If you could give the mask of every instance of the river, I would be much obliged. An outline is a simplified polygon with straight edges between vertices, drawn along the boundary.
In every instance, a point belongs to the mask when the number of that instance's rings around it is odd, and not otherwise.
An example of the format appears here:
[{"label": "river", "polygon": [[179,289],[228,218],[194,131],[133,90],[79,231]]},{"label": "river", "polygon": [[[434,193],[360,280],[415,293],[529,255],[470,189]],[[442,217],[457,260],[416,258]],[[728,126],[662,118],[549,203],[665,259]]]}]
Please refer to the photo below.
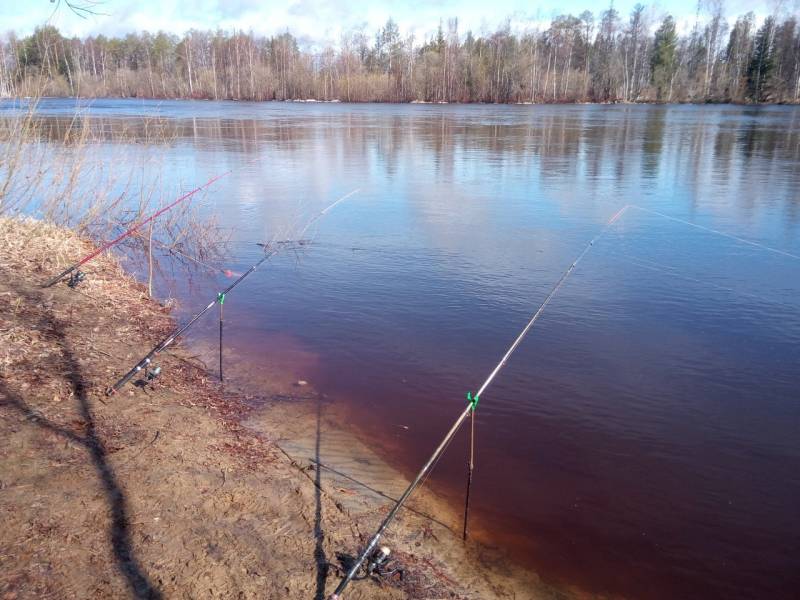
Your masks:
[{"label": "river", "polygon": [[[256,242],[290,235],[315,212],[352,190],[359,190],[316,223],[302,252],[280,255],[246,281],[225,303],[227,352],[246,365],[239,373],[280,370],[347,406],[355,427],[373,437],[388,460],[409,475],[414,473],[464,406],[466,392],[476,390],[564,271],[621,207],[632,205],[593,245],[481,402],[477,411],[477,458],[472,500],[475,533],[551,580],[592,592],[639,598],[791,598],[800,591],[800,109],[789,107],[693,106],[445,106],[98,100],[82,105],[82,116],[108,128],[127,126],[127,141],[114,141],[114,152],[135,162],[151,151],[143,122],[167,123],[174,138],[157,149],[169,181],[186,190],[232,168],[197,204],[234,235],[228,269],[242,272],[259,257]],[[457,506],[463,496],[466,442],[463,434],[438,467],[431,484]],[[201,306],[230,279],[164,279],[160,293],[178,298],[183,315]],[[76,109],[76,101],[51,99],[40,103],[41,118],[62,124]],[[213,317],[192,338],[199,344],[215,338]],[[0,114],[15,112],[7,102]]]}]

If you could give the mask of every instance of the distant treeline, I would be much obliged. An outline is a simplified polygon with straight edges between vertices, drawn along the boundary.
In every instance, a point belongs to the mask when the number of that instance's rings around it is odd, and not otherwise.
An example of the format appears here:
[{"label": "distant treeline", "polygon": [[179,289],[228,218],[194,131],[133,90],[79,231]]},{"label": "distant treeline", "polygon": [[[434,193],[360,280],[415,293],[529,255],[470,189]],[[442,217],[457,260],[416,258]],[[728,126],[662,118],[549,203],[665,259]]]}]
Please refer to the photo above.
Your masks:
[{"label": "distant treeline", "polygon": [[457,20],[451,20],[432,37],[420,43],[412,36],[403,36],[392,19],[372,38],[360,30],[345,36],[337,47],[315,52],[302,50],[290,32],[269,38],[239,31],[191,31],[181,37],[161,32],[132,34],[118,39],[100,35],[83,39],[63,37],[55,27],[45,25],[23,39],[10,34],[0,41],[0,94],[9,96],[48,95],[262,100],[309,99],[349,101],[510,102],[800,102],[800,31],[796,17],[768,17],[758,26],[752,12],[740,17],[731,25],[722,13],[721,0],[700,0],[703,7],[691,31],[679,36],[672,16],[656,19],[640,4],[624,19],[613,7],[596,17],[590,12],[558,16],[546,27],[514,34],[508,25],[483,36],[459,32]]}]

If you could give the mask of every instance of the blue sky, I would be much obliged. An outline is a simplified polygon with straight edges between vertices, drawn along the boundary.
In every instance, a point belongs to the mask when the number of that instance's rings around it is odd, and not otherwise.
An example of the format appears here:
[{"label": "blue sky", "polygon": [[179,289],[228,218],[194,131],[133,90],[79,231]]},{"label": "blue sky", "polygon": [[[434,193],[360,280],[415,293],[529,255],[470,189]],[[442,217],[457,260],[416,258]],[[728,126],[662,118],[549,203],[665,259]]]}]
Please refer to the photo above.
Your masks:
[{"label": "blue sky", "polygon": [[[434,0],[427,2],[410,2],[379,0],[102,0],[97,9],[106,14],[80,19],[63,6],[54,13],[54,4],[46,0],[0,0],[0,21],[3,32],[11,30],[27,35],[38,25],[50,21],[66,34],[82,36],[92,34],[116,35],[139,30],[183,32],[189,29],[241,29],[263,34],[279,33],[288,30],[298,36],[305,47],[338,43],[344,32],[363,27],[370,36],[390,17],[397,21],[403,33],[413,33],[419,42],[434,33],[440,19],[459,17],[460,31],[493,30],[507,19],[511,20],[512,28],[520,30],[548,22],[553,15],[571,12],[576,15],[587,9],[597,14],[608,6],[608,0],[548,0],[541,2],[514,0]],[[654,21],[669,11],[683,27],[690,27],[697,15],[697,0],[680,0],[669,2],[645,2]],[[784,11],[798,11],[800,0],[724,0],[725,12],[731,19],[750,10],[762,16],[770,12],[776,2],[782,2]],[[614,6],[625,16],[638,0],[614,0]],[[90,0],[72,0],[79,3]]]}]

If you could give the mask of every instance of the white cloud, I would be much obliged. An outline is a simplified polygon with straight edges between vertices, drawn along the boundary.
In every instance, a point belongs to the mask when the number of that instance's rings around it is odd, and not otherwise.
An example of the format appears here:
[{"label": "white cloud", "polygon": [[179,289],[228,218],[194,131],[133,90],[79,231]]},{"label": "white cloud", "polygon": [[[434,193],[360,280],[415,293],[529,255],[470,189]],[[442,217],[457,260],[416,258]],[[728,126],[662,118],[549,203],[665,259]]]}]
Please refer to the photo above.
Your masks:
[{"label": "white cloud", "polygon": [[[269,35],[289,31],[301,40],[314,41],[316,46],[337,45],[344,33],[362,27],[370,38],[391,16],[397,22],[403,34],[413,33],[418,43],[434,34],[441,19],[445,27],[449,18],[458,17],[461,34],[469,30],[477,33],[494,30],[509,18],[514,31],[546,25],[554,15],[570,12],[577,15],[587,8],[598,14],[607,7],[605,2],[600,6],[584,0],[564,0],[532,7],[531,2],[520,0],[439,0],[427,2],[366,2],[362,0],[292,0],[281,2],[273,0],[105,0],[97,8],[105,14],[81,19],[63,6],[53,15],[53,4],[42,0],[28,0],[24,2],[9,2],[0,7],[0,19],[4,28],[25,35],[49,19],[66,35],[84,36],[91,34],[119,35],[140,30],[163,30],[180,34],[190,29],[239,29]],[[682,0],[665,7],[652,2],[655,11],[670,11],[680,23],[693,23],[697,4],[695,0]],[[753,9],[759,16],[771,12],[766,0],[755,3],[750,0],[729,0],[727,13],[734,19],[739,14]],[[637,0],[617,0],[613,3],[624,19]],[[795,9],[800,0],[791,0]]]}]

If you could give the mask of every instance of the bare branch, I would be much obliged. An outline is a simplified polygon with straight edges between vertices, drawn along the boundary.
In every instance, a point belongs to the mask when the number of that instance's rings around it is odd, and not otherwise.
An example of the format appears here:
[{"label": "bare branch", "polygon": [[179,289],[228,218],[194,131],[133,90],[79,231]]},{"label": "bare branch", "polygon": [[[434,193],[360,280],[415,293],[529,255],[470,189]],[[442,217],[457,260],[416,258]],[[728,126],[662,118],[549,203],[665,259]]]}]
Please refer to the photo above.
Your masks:
[{"label": "bare branch", "polygon": [[97,8],[104,4],[104,0],[50,0],[51,4],[55,4],[53,15],[58,11],[62,4],[68,8],[72,12],[79,17],[85,19],[91,16],[97,16],[106,15],[106,13],[100,12]]}]

